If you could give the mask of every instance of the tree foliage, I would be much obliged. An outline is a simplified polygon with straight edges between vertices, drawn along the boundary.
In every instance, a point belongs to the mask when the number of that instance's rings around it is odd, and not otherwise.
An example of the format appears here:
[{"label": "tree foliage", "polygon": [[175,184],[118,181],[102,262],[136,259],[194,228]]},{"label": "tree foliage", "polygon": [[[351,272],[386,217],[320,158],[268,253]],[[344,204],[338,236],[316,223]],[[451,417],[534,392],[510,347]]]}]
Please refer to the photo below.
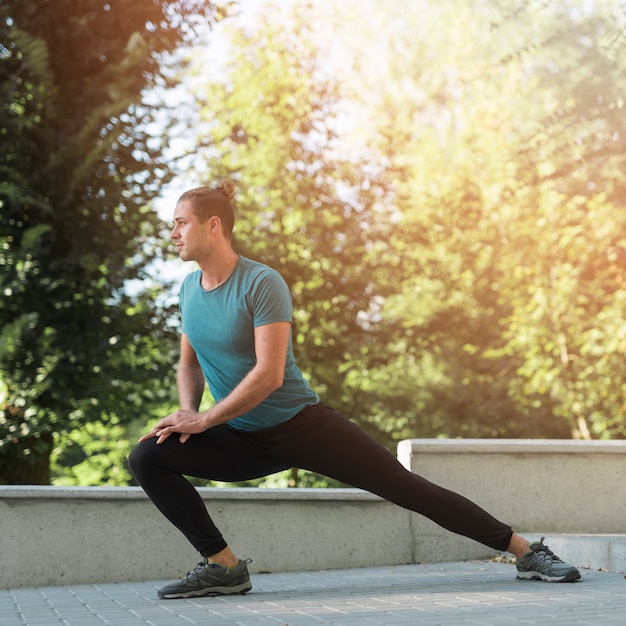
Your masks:
[{"label": "tree foliage", "polygon": [[[268,1],[252,20],[225,20],[219,30],[231,23],[230,46],[209,62],[201,50],[194,71],[186,77],[197,117],[175,112],[197,142],[185,179],[191,187],[229,177],[238,182],[236,249],[281,270],[294,296],[294,343],[298,361],[320,395],[392,448],[398,439],[417,436],[512,437],[621,437],[625,435],[626,259],[624,70],[626,14],[623,1],[552,3],[535,0],[358,1],[280,4]],[[0,480],[15,479],[31,458],[46,460],[55,432],[72,433],[54,471],[61,481],[100,480],[115,484],[125,479],[105,452],[86,439],[84,423],[102,420],[110,437],[151,409],[151,401],[169,400],[168,371],[174,358],[167,311],[155,306],[156,292],[127,288],[144,280],[146,261],[159,256],[160,223],[147,204],[182,163],[166,159],[166,136],[155,136],[153,120],[168,114],[142,96],[147,88],[168,86],[177,78],[165,55],[185,39],[197,16],[212,17],[202,2],[41,1],[37,8],[12,0],[1,5],[0,277],[3,296],[0,312]],[[91,439],[105,438],[100,424],[89,425]],[[124,456],[111,439],[109,456]],[[45,460],[35,481],[45,481]]]},{"label": "tree foliage", "polygon": [[[552,437],[612,437],[624,435],[624,258],[626,227],[623,206],[624,9],[619,2],[573,6],[530,1],[512,3],[450,0],[407,13],[405,1],[345,3],[336,15],[316,15],[317,8],[303,4],[297,12],[237,29],[222,79],[197,82],[204,123],[200,151],[204,158],[193,167],[211,180],[230,175],[239,182],[237,239],[241,251],[278,267],[291,285],[295,304],[294,328],[298,359],[323,396],[391,446],[400,438],[419,436]],[[369,20],[348,20],[358,12]]]},{"label": "tree foliage", "polygon": [[[407,244],[415,243],[410,261],[414,266],[417,290],[436,280],[437,313],[420,324],[412,313],[422,305],[404,306],[410,296],[387,302],[406,328],[414,328],[422,344],[425,337],[438,352],[446,345],[435,371],[444,374],[443,394],[433,394],[429,413],[439,421],[438,429],[450,435],[480,433],[498,436],[609,437],[624,434],[624,259],[626,224],[621,206],[624,196],[623,158],[626,133],[623,112],[623,7],[617,3],[576,7],[525,2],[508,12],[475,2],[471,12],[458,10],[469,3],[450,3],[445,19],[456,45],[441,56],[445,73],[423,64],[413,79],[396,69],[421,98],[417,101],[388,94],[379,110],[387,136],[395,131],[398,113],[407,119],[405,145],[396,143],[386,150],[396,172]],[[424,57],[423,40],[415,47],[407,40],[416,60]]]},{"label": "tree foliage", "polygon": [[149,409],[150,401],[162,395],[171,364],[171,332],[166,323],[167,313],[154,305],[154,294],[137,286],[146,276],[145,266],[160,255],[161,223],[148,203],[171,176],[164,161],[164,138],[153,130],[154,111],[142,101],[146,87],[167,87],[175,77],[165,57],[184,41],[195,16],[211,17],[211,7],[208,3],[106,0],[41,0],[37,3],[7,0],[0,7],[0,284],[3,295],[0,311],[0,483],[46,483],[53,435],[75,429],[88,422],[133,418]]}]

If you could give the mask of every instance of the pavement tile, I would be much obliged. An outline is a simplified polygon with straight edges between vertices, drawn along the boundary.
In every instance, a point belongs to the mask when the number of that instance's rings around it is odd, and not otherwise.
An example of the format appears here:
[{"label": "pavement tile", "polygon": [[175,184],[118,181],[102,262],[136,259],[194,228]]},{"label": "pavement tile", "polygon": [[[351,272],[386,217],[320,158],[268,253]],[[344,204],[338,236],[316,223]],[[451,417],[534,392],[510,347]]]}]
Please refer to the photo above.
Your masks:
[{"label": "pavement tile", "polygon": [[104,626],[188,626],[192,624],[227,626],[351,626],[359,624],[387,626],[430,625],[444,626],[534,624],[554,626],[626,624],[626,581],[623,575],[583,570],[583,582],[562,585],[528,581],[516,581],[514,567],[505,563],[470,562],[444,564],[362,568],[353,570],[258,574],[253,577],[253,589],[248,595],[164,601],[157,599],[157,589],[167,581],[144,581],[115,584],[80,585],[0,590],[0,626]]}]

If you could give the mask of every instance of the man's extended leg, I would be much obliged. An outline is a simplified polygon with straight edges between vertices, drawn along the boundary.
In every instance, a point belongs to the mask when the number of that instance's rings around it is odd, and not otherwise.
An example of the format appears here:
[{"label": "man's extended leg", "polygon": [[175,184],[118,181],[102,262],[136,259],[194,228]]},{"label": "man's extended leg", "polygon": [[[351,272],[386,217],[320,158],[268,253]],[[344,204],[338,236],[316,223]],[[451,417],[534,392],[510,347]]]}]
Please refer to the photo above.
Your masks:
[{"label": "man's extended leg", "polygon": [[426,516],[447,529],[469,537],[498,550],[507,550],[513,533],[511,527],[499,521],[467,498],[430,482],[422,477],[407,470],[389,451],[354,424],[329,407],[320,404],[304,410],[291,420],[283,424],[248,434],[270,449],[286,465],[313,471],[376,494],[393,503]]},{"label": "man's extended leg", "polygon": [[287,423],[250,434],[269,448],[288,465],[314,471],[376,494],[398,505],[426,516],[448,530],[471,538],[494,549],[513,552],[518,558],[518,570],[520,577],[567,582],[579,579],[578,571],[560,560],[541,541],[532,544],[512,531],[510,526],[498,520],[473,502],[462,496],[433,483],[409,471],[387,450],[358,427],[329,407],[321,404],[306,409]]}]

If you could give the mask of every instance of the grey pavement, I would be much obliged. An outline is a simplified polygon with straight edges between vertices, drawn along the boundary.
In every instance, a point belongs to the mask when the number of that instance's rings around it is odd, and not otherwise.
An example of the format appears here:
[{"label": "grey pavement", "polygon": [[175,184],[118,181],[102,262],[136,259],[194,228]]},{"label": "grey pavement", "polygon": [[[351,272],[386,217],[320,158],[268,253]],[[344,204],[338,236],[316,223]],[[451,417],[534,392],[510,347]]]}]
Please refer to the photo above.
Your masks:
[{"label": "grey pavement", "polygon": [[322,625],[345,626],[360,624],[401,626],[412,624],[463,625],[485,625],[532,624],[571,625],[626,624],[626,580],[624,574],[583,569],[581,582],[565,584],[515,580],[515,567],[507,562],[474,561],[468,562],[408,565],[310,572],[256,574],[252,576],[253,590],[244,596],[211,597],[181,600],[158,600],[156,592],[166,581],[94,584],[0,590],[0,624],[8,626],[39,625],[92,626],[113,625],[188,626],[193,624],[293,626],[300,625]]}]

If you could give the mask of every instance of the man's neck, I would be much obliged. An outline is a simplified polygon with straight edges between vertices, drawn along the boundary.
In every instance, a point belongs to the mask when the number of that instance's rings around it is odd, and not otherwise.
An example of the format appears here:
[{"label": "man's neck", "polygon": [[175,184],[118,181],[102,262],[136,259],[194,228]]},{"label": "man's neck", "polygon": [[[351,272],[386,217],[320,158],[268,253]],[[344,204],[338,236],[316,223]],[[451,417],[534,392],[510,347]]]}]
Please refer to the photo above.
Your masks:
[{"label": "man's neck", "polygon": [[208,291],[215,289],[225,282],[232,274],[239,260],[239,256],[230,248],[225,253],[218,258],[201,263],[200,267],[202,274],[201,284],[204,289]]}]

